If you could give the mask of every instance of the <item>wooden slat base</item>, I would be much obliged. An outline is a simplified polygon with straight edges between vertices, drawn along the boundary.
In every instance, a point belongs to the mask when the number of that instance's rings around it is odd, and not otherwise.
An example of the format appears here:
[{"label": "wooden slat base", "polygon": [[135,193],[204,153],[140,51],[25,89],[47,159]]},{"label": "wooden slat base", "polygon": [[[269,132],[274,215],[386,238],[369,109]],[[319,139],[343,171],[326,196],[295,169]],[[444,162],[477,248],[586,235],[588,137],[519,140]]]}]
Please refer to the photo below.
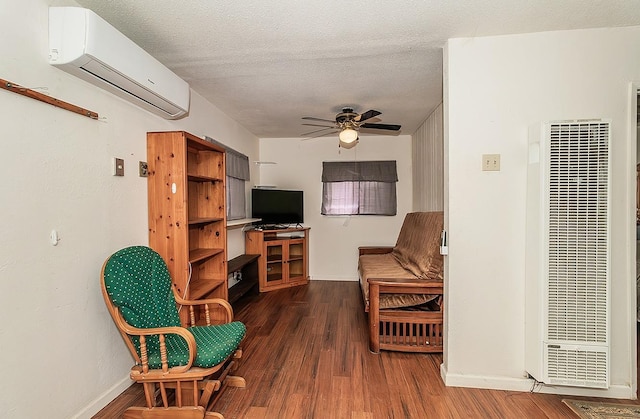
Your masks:
[{"label": "wooden slat base", "polygon": [[443,351],[443,306],[441,301],[438,311],[425,311],[398,309],[380,309],[380,295],[385,293],[442,295],[442,282],[428,282],[419,280],[383,279],[373,279],[369,278],[369,338],[370,352],[379,353],[381,349],[408,352],[431,353],[438,353]]},{"label": "wooden slat base", "polygon": [[442,321],[442,312],[389,311],[381,310],[380,313],[379,336],[379,349],[408,352],[437,353],[443,351]]}]

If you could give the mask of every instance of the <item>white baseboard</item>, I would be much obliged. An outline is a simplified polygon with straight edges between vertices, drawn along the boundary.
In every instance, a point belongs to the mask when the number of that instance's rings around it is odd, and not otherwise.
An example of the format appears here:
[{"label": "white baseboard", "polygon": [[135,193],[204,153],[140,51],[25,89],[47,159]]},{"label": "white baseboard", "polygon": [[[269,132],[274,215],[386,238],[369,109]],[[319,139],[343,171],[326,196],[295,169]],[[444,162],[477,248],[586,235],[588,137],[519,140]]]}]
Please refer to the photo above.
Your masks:
[{"label": "white baseboard", "polygon": [[455,387],[462,387],[486,389],[529,392],[573,396],[624,399],[636,399],[636,395],[630,386],[618,385],[612,385],[607,389],[599,389],[575,387],[563,386],[554,386],[543,384],[535,385],[534,379],[493,376],[484,376],[460,374],[453,374],[448,372],[444,364],[440,364],[441,376],[446,386]]},{"label": "white baseboard", "polygon": [[79,412],[75,415],[71,417],[74,419],[89,419],[93,416],[128,388],[134,382],[127,376],[91,402]]}]

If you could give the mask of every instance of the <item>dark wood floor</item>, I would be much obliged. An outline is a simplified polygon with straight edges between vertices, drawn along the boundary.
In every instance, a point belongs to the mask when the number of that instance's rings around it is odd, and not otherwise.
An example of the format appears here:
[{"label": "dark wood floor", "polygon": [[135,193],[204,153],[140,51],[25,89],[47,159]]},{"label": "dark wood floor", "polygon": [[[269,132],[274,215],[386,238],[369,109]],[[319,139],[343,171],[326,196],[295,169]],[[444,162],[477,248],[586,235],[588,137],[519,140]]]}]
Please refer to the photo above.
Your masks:
[{"label": "dark wood floor", "polygon": [[[387,352],[376,355],[368,352],[366,319],[357,283],[314,281],[310,285],[243,298],[236,310],[236,318],[247,325],[247,336],[243,344],[244,355],[237,373],[247,380],[247,389],[227,388],[214,408],[228,419],[239,418],[314,418],[318,419],[331,418],[370,419],[377,418],[565,418],[577,417],[562,402],[562,396],[503,391],[445,387],[440,376],[441,355],[410,354]],[[141,387],[135,384],[93,418],[117,418],[129,406],[144,405]]]}]

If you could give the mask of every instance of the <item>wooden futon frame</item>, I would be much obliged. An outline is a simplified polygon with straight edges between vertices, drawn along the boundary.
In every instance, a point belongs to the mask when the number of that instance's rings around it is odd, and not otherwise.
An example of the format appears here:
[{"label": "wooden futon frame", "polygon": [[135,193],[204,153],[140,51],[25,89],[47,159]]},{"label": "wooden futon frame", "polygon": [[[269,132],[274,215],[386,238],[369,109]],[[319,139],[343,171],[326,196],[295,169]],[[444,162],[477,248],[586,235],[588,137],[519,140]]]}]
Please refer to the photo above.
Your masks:
[{"label": "wooden futon frame", "polygon": [[[442,213],[412,213],[407,215],[395,247],[359,247],[359,261],[360,281],[366,311],[369,319],[369,344],[371,352],[378,353],[382,350],[435,353],[443,351],[443,300],[442,257],[439,253],[439,239],[442,228]],[[418,268],[406,270],[403,265],[412,264],[403,262],[414,257],[419,258]]]}]

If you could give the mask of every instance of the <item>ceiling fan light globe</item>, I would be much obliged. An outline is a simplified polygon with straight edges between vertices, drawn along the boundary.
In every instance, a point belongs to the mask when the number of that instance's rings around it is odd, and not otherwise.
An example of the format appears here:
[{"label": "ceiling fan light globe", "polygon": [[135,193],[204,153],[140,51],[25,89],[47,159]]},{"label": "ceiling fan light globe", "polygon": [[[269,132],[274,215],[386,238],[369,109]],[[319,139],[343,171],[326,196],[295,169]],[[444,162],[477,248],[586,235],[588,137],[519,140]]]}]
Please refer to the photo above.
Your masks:
[{"label": "ceiling fan light globe", "polygon": [[359,140],[358,142],[357,140],[350,143],[347,143],[340,141],[339,144],[340,147],[346,149],[350,149],[354,147],[358,144]]},{"label": "ceiling fan light globe", "polygon": [[352,143],[358,139],[358,132],[352,129],[348,128],[343,130],[339,133],[339,137],[340,141],[346,144],[348,144]]}]

